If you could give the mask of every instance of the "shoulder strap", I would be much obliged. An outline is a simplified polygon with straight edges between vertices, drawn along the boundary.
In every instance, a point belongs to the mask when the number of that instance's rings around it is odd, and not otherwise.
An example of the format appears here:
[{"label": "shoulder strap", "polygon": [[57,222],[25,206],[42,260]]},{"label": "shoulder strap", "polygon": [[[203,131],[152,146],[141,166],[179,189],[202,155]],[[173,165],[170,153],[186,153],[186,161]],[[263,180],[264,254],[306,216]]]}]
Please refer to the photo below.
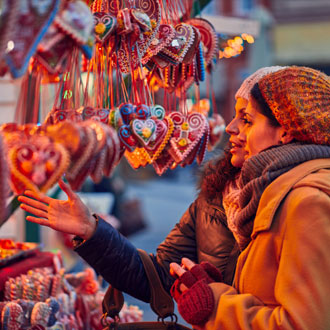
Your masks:
[{"label": "shoulder strap", "polygon": [[164,289],[158,274],[152,261],[148,253],[143,250],[137,249],[143,263],[150,285],[150,292],[151,294],[150,305],[153,311],[161,318],[165,318],[168,316],[173,315],[174,311],[174,304],[172,299],[170,295]]}]

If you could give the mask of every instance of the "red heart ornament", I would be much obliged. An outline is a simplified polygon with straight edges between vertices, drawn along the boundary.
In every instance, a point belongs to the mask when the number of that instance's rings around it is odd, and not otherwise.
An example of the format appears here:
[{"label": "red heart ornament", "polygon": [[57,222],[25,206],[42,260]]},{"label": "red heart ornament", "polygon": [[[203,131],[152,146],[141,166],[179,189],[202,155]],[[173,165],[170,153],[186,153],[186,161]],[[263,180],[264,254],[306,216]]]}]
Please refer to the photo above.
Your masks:
[{"label": "red heart ornament", "polygon": [[185,115],[179,112],[173,112],[168,116],[174,121],[174,130],[173,135],[170,141],[171,147],[169,151],[174,160],[178,164],[185,160],[185,159],[199,142],[204,134],[206,126],[206,118],[199,113],[190,113],[189,115]]},{"label": "red heart ornament", "polygon": [[151,42],[145,54],[142,59],[142,64],[145,65],[151,58],[159,53],[164,47],[168,46],[175,35],[175,28],[168,24],[160,24],[159,29],[155,37]]},{"label": "red heart ornament", "polygon": [[95,12],[94,14],[93,12],[94,20],[94,29],[95,33],[96,41],[102,44],[114,33],[117,26],[117,18],[108,13],[100,12]]},{"label": "red heart ornament", "polygon": [[85,107],[82,112],[82,116],[83,120],[88,120],[99,121],[105,124],[108,124],[109,122],[109,116],[110,110],[106,109],[95,109],[91,107]]},{"label": "red heart ornament", "polygon": [[105,130],[106,134],[106,146],[107,152],[106,159],[103,170],[104,175],[109,176],[111,176],[113,170],[119,161],[122,154],[121,154],[120,150],[121,148],[119,139],[117,133],[112,127],[106,126]]},{"label": "red heart ornament", "polygon": [[215,30],[211,23],[204,19],[200,18],[193,18],[185,22],[194,26],[199,30],[201,37],[201,41],[203,45],[204,51],[204,59],[206,63],[206,65],[210,64],[210,63],[212,59],[216,54],[218,50],[218,38]]},{"label": "red heart ornament", "polygon": [[13,43],[13,47],[6,55],[6,61],[14,78],[22,76],[26,70],[28,66],[30,58],[34,55],[38,44],[54,19],[59,7],[60,0],[47,0],[43,1],[29,0],[24,1],[20,1],[20,3],[12,39]]},{"label": "red heart ornament", "polygon": [[158,55],[166,59],[176,65],[182,62],[188,51],[194,42],[195,34],[193,28],[189,24],[181,23],[175,26],[175,35],[171,42],[169,46],[165,47],[162,51],[158,53]]},{"label": "red heart ornament", "polygon": [[94,18],[88,6],[85,2],[78,0],[68,1],[65,8],[61,12],[59,15],[57,15],[54,21],[57,27],[70,36],[77,42],[80,44],[87,44],[88,42],[94,34],[93,32],[94,28]]},{"label": "red heart ornament", "polygon": [[30,189],[34,191],[38,191],[45,192],[55,184],[65,171],[69,164],[69,155],[65,148],[61,145],[53,142],[46,136],[34,136],[27,142],[29,143],[24,142],[13,147],[9,151],[9,165],[11,173],[11,185],[16,194],[22,194],[26,189]]},{"label": "red heart ornament", "polygon": [[154,120],[149,118],[145,120],[135,119],[134,119],[131,124],[132,133],[140,144],[143,147],[147,146],[152,140],[154,134],[156,130],[156,124]]},{"label": "red heart ornament", "polygon": [[[158,0],[131,0],[131,8],[134,8],[135,14],[140,13],[137,20],[137,15],[133,16],[131,12],[130,22],[137,22],[132,24],[131,32],[129,29],[125,28],[126,34],[121,34],[121,42],[117,54],[120,70],[124,73],[129,73],[133,69],[139,67],[142,59],[152,41],[155,37],[158,31],[161,17],[161,8]],[[118,4],[111,7],[110,12],[117,15],[122,14],[126,4],[119,0]],[[151,24],[152,30],[146,30],[146,25],[145,21],[142,17],[141,12],[149,17]],[[141,32],[137,35],[138,31],[134,27],[135,24]]]}]

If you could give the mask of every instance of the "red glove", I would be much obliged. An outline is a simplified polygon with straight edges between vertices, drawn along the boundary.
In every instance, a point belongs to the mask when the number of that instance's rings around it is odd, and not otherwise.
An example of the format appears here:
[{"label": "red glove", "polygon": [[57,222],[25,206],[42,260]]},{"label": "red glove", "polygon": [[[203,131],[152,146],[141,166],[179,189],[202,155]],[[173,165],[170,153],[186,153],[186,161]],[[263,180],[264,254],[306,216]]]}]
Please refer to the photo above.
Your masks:
[{"label": "red glove", "polygon": [[180,285],[183,284],[189,288],[193,286],[198,280],[204,279],[207,283],[218,282],[222,282],[223,278],[221,272],[214,266],[208,262],[202,262],[201,264],[197,264],[193,267],[192,267],[190,271],[187,271],[174,282],[171,288],[170,293],[177,303],[182,293],[180,289]]},{"label": "red glove", "polygon": [[[185,321],[194,325],[202,325],[208,320],[214,308],[215,303],[213,293],[208,284],[216,281],[218,282],[222,282],[222,276],[218,269],[209,263],[207,262],[203,262],[192,267],[190,271],[186,271],[180,278],[176,280],[171,288],[171,294],[177,303],[179,312]],[[190,289],[182,293],[180,290],[180,285],[183,284]]]}]

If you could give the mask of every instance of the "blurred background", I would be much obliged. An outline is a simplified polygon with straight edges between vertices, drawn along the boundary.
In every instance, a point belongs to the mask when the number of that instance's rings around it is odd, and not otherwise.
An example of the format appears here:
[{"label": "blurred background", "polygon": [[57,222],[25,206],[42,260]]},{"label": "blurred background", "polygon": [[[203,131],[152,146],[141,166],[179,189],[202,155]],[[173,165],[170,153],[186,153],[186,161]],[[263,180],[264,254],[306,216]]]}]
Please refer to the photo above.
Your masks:
[{"label": "blurred background", "polygon": [[[219,59],[212,76],[212,82],[217,110],[228,124],[234,114],[234,95],[241,82],[249,75],[261,67],[273,65],[305,65],[330,74],[330,1],[326,0],[201,0],[200,4],[203,8],[200,16],[211,22],[217,32],[220,44]],[[87,180],[80,194],[85,202],[96,212],[101,213],[139,248],[145,249],[148,253],[153,253],[197,195],[196,187],[199,168],[196,164],[170,171],[159,177],[151,166],[133,170],[123,158],[111,179],[104,178],[98,186]],[[40,242],[46,250],[61,249],[67,270],[79,271],[85,266],[70,249],[70,238],[26,222],[21,211],[17,210],[8,222],[0,230],[0,237],[12,238],[18,241]],[[13,80],[7,75],[0,79],[0,123],[13,122],[19,93],[20,79]],[[154,320],[154,315],[147,305],[126,296],[128,303],[139,305],[144,311],[146,320]],[[225,133],[214,151],[207,153],[206,160],[221,152],[228,141]],[[200,84],[200,98],[209,98],[206,84]],[[56,186],[50,194],[56,191]]]}]

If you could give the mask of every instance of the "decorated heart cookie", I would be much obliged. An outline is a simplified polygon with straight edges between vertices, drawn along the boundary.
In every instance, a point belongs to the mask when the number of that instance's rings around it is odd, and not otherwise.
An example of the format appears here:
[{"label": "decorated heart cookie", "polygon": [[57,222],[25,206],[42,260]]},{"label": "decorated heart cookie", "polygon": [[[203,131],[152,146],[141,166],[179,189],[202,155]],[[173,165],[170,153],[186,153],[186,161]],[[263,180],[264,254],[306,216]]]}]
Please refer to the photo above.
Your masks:
[{"label": "decorated heart cookie", "polygon": [[28,1],[19,1],[19,8],[12,38],[13,44],[13,48],[6,54],[5,58],[7,63],[14,78],[17,78],[23,75],[28,66],[30,58],[34,55],[38,44],[54,19],[59,7],[60,1],[58,0],[47,0],[41,1],[32,0]]},{"label": "decorated heart cookie", "polygon": [[168,116],[174,121],[174,130],[173,135],[170,141],[171,147],[169,150],[169,152],[173,158],[176,163],[181,163],[189,154],[200,141],[205,132],[206,127],[206,118],[202,115],[198,113],[191,113],[188,115],[184,115],[179,112],[173,112]]},{"label": "decorated heart cookie", "polygon": [[101,12],[95,12],[94,14],[93,12],[94,22],[94,29],[95,33],[96,41],[102,44],[114,33],[117,26],[117,21],[116,17],[111,15],[112,14]]},{"label": "decorated heart cookie", "polygon": [[131,124],[132,131],[134,135],[139,142],[143,147],[147,146],[152,140],[153,134],[155,133],[156,129],[156,124],[154,120],[149,118],[145,120],[135,119],[134,119]]},{"label": "decorated heart cookie", "polygon": [[168,24],[160,24],[159,29],[155,37],[151,42],[145,54],[142,59],[142,64],[145,65],[151,58],[159,53],[164,47],[168,46],[174,37],[175,35],[175,28]]},{"label": "decorated heart cookie", "polygon": [[212,59],[216,54],[218,49],[218,38],[214,28],[211,24],[211,23],[204,19],[200,18],[193,18],[189,20],[188,19],[187,23],[194,26],[199,30],[201,37],[201,41],[203,45],[203,53],[206,64],[206,65],[210,64],[210,63]]},{"label": "decorated heart cookie", "polygon": [[90,38],[93,34],[94,26],[94,18],[87,4],[80,0],[74,0],[66,3],[66,7],[63,9],[59,15],[57,15],[54,22],[62,31],[71,36],[74,40],[80,44],[86,44]]},{"label": "decorated heart cookie", "polygon": [[168,143],[172,135],[174,127],[173,121],[168,117],[166,117],[162,120],[156,119],[155,121],[157,127],[152,140],[145,148],[146,152],[149,154],[150,159],[150,163],[154,162],[161,154]]},{"label": "decorated heart cookie", "polygon": [[161,17],[161,8],[158,0],[145,0],[143,1],[137,0],[131,2],[131,10],[128,11],[125,7],[125,3],[121,1],[117,2],[117,5],[110,6],[110,12],[118,17],[118,27],[117,31],[121,36],[121,42],[117,53],[118,61],[120,69],[123,73],[127,73],[140,66],[141,60],[146,52],[152,41],[155,37],[158,31]]},{"label": "decorated heart cookie", "polygon": [[51,124],[56,124],[63,121],[69,120],[75,122],[82,122],[83,120],[82,114],[76,110],[75,109],[59,110],[55,109],[50,113],[47,119],[47,122]]},{"label": "decorated heart cookie", "polygon": [[138,145],[138,143],[137,139],[133,133],[129,125],[124,125],[120,126],[117,132],[119,138],[123,144],[129,151],[133,151]]},{"label": "decorated heart cookie", "polygon": [[165,47],[162,51],[157,54],[172,63],[176,65],[182,62],[188,51],[193,44],[194,43],[195,35],[193,28],[189,24],[181,23],[175,26],[175,35],[171,42],[169,46]]},{"label": "decorated heart cookie", "polygon": [[44,136],[35,136],[27,141],[29,142],[18,143],[9,150],[9,157],[8,157],[11,174],[11,182],[12,188],[17,194],[21,194],[27,189],[45,192],[55,184],[65,171],[69,164],[69,155],[65,148],[61,145],[53,142],[48,138]]},{"label": "decorated heart cookie", "polygon": [[125,125],[129,125],[131,121],[132,120],[136,117],[135,108],[133,104],[129,103],[124,103],[119,106],[119,112],[123,122]]}]

